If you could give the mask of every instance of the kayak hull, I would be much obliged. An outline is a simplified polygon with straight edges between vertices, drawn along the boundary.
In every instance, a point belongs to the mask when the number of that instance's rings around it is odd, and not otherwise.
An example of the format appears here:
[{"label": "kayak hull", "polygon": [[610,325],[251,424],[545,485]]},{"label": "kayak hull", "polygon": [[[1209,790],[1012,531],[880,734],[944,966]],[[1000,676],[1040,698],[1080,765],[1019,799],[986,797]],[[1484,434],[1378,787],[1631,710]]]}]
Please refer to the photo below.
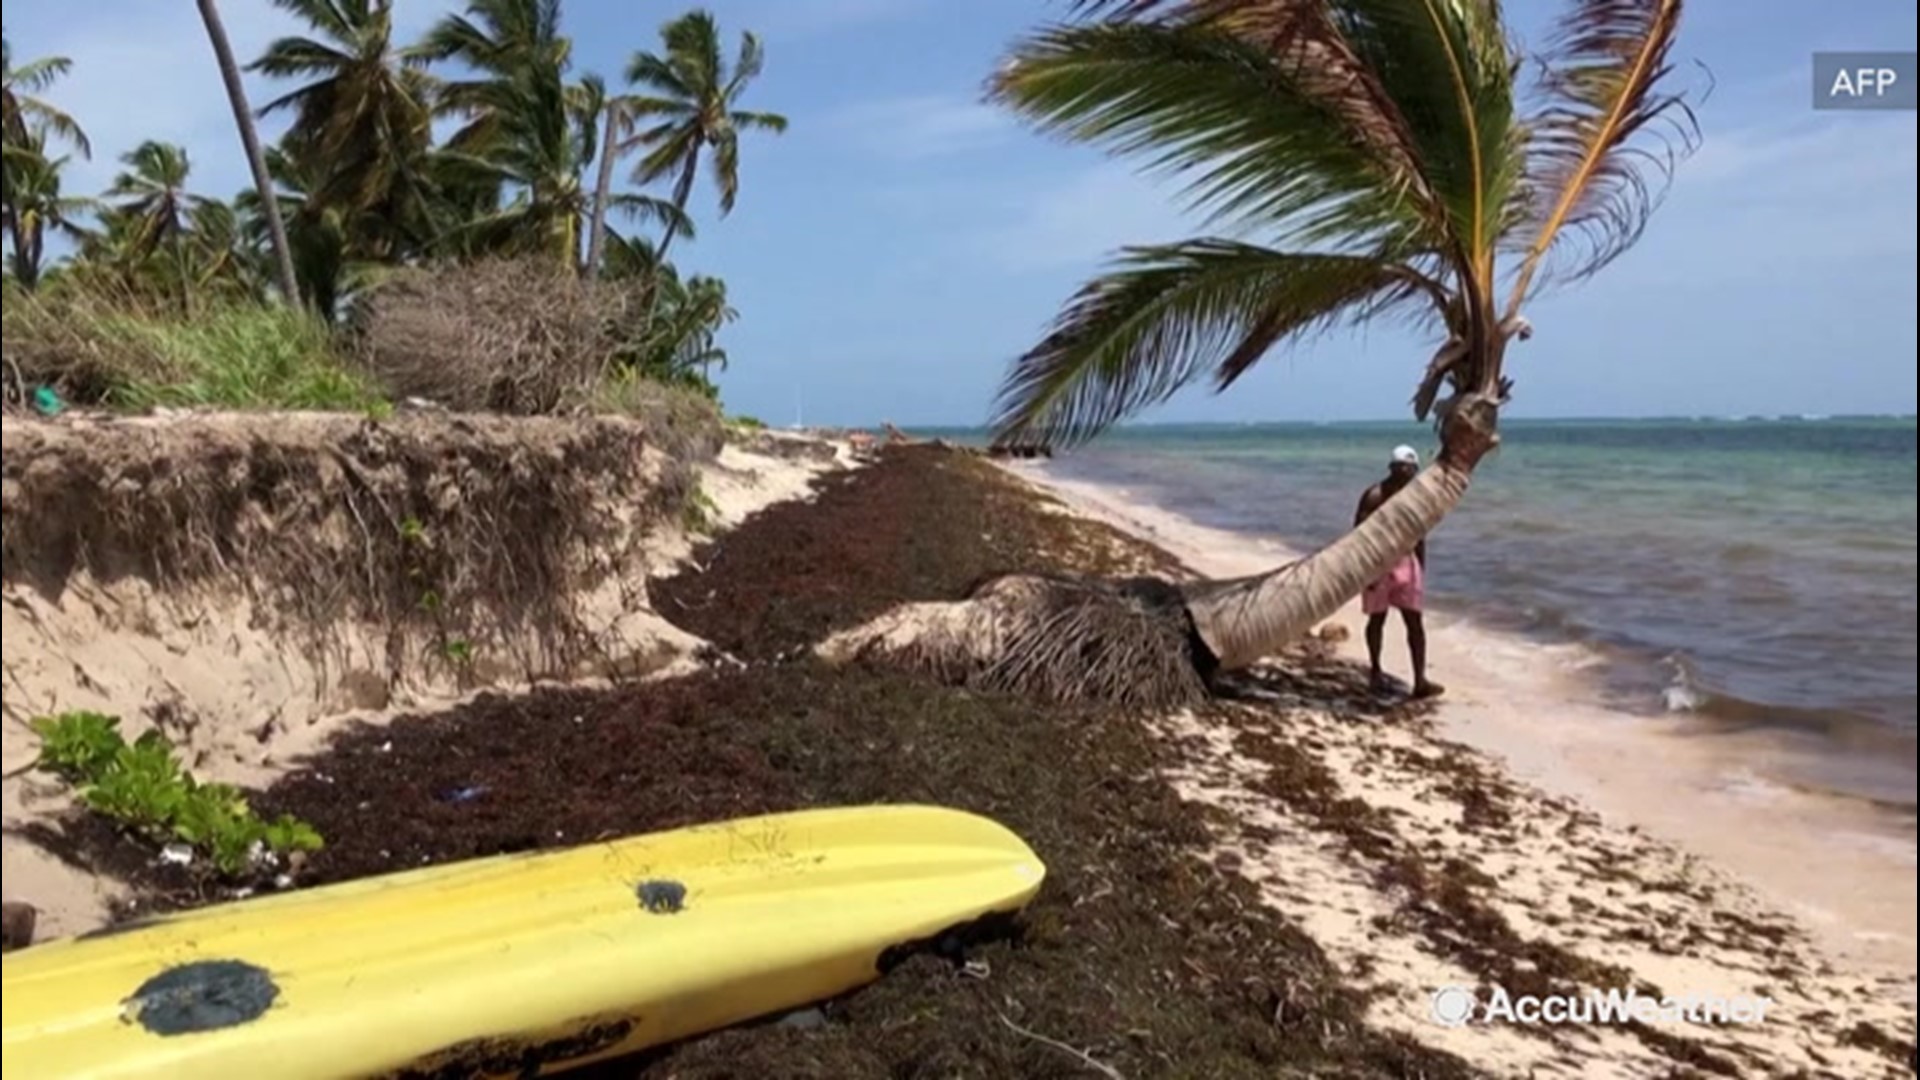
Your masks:
[{"label": "kayak hull", "polygon": [[934,806],[876,806],[826,809],[742,819],[556,851],[499,856],[226,904],[7,954],[0,986],[5,1076],[54,1080],[156,1080],[162,1078],[522,1077],[549,1074],[803,1007],[858,988],[919,945],[1010,915],[1032,901],[1046,870],[1020,838],[990,819]]}]

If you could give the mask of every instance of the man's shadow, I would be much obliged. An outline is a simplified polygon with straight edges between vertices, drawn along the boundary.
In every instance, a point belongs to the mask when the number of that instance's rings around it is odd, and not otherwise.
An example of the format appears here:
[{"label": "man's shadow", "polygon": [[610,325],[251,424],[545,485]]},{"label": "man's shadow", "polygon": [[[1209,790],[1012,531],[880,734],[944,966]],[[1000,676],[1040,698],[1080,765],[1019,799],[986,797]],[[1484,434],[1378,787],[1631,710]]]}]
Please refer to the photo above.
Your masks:
[{"label": "man's shadow", "polygon": [[1409,697],[1409,688],[1399,683],[1393,693],[1381,694],[1373,688],[1367,670],[1359,664],[1333,658],[1321,650],[1308,646],[1239,672],[1214,672],[1207,681],[1213,697],[1219,701],[1272,705],[1287,709],[1318,709],[1345,715],[1397,721],[1428,714],[1433,703]]}]

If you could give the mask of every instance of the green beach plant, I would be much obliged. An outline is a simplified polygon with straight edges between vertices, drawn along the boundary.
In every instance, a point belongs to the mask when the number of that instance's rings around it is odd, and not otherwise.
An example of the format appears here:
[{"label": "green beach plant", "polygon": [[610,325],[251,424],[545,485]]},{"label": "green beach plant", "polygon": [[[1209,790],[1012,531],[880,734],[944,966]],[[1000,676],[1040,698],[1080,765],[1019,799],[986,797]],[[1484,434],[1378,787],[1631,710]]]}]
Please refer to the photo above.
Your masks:
[{"label": "green beach plant", "polygon": [[[1434,330],[1442,343],[1417,380],[1411,411],[1438,428],[1438,459],[1366,522],[1311,557],[1264,574],[1157,590],[1206,645],[1203,664],[1240,669],[1302,637],[1413,549],[1462,499],[1475,466],[1498,445],[1497,416],[1512,394],[1506,350],[1532,333],[1524,312],[1545,282],[1576,282],[1600,270],[1637,240],[1657,202],[1653,181],[1694,146],[1693,116],[1681,96],[1666,89],[1681,0],[1569,0],[1529,87],[1519,80],[1532,58],[1517,47],[1496,0],[1077,0],[1074,20],[1048,25],[1018,44],[990,82],[989,96],[1045,132],[1117,152],[1184,181],[1183,198],[1208,214],[1221,234],[1129,249],[1070,299],[1042,340],[1011,365],[992,419],[996,444],[1072,447],[1203,378],[1225,391],[1268,356],[1324,331],[1398,318]],[[969,649],[995,656],[1039,622],[1061,656],[1087,666],[1093,638],[1133,626],[1110,588],[1063,597],[1058,589],[997,580],[983,590],[976,609],[945,612],[938,653]],[[1129,650],[1107,648],[1101,654],[1119,663]]]},{"label": "green beach plant", "polygon": [[242,792],[228,785],[200,783],[183,768],[165,736],[152,729],[128,744],[120,730],[120,718],[95,712],[77,711],[32,719],[30,726],[43,742],[36,765],[73,785],[82,805],[109,818],[133,834],[154,843],[180,842],[205,855],[217,873],[229,879],[244,879],[254,868],[258,852],[278,856],[322,850],[325,841],[311,825],[286,814],[270,822],[256,817]]},{"label": "green beach plant", "polygon": [[241,299],[206,303],[190,317],[110,283],[62,282],[11,298],[0,313],[10,361],[26,384],[51,385],[73,400],[98,401],[119,408],[188,407],[360,411],[373,407],[381,394],[367,377],[344,366],[327,327],[315,316],[293,307],[271,307]]}]

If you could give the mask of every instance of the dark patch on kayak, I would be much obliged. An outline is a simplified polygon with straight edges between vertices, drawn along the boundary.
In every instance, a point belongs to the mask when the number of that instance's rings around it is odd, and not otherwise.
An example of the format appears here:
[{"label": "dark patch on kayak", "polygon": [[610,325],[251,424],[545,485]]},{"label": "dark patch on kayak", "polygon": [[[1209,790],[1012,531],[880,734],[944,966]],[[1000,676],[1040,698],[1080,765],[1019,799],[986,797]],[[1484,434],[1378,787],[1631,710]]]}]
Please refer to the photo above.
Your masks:
[{"label": "dark patch on kayak", "polygon": [[252,1022],[270,1010],[280,993],[267,970],[235,959],[194,962],[169,969],[147,980],[123,1004],[123,1017],[162,1037],[228,1029]]},{"label": "dark patch on kayak", "polygon": [[643,908],[649,912],[657,914],[665,913],[672,914],[683,910],[687,889],[683,883],[667,880],[651,880],[640,883],[635,890]]},{"label": "dark patch on kayak", "polygon": [[961,922],[929,936],[895,944],[881,951],[876,959],[876,969],[883,977],[917,955],[932,955],[958,966],[964,964],[969,950],[988,943],[1018,941],[1023,935],[1023,925],[1017,912],[993,912],[972,920]]},{"label": "dark patch on kayak", "polygon": [[536,1076],[547,1067],[572,1063],[616,1049],[632,1035],[636,1021],[624,1018],[614,1020],[586,1021],[572,1029],[572,1034],[539,1041],[511,1037],[468,1040],[429,1054],[415,1064],[385,1075],[381,1080],[465,1080],[486,1076]]}]

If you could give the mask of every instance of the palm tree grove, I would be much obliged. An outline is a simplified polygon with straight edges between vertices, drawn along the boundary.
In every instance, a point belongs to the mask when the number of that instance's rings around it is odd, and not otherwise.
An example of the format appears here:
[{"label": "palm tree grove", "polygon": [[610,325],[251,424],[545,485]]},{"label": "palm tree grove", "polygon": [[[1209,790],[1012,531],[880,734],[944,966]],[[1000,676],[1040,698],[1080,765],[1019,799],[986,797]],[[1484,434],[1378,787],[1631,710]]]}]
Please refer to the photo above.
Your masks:
[{"label": "palm tree grove", "polygon": [[[736,316],[720,278],[680,274],[668,257],[675,243],[695,241],[704,179],[723,218],[740,195],[739,142],[785,131],[783,116],[748,108],[764,51],[750,31],[732,40],[705,10],[665,21],[652,48],[636,49],[625,72],[576,71],[559,0],[478,0],[444,17],[415,42],[395,38],[393,0],[272,0],[306,26],[253,57],[233,57],[215,0],[198,5],[256,183],[239,193],[202,190],[187,148],[154,140],[115,149],[90,144],[84,122],[56,105],[67,57],[18,58],[5,43],[5,227],[10,396],[34,381],[72,399],[244,405],[245,390],[204,380],[183,392],[163,366],[195,363],[138,346],[137,323],[215,328],[275,324],[314,349],[261,372],[292,405],[351,406],[371,390],[351,375],[326,371],[325,345],[364,350],[394,390],[429,390],[437,384],[398,340],[398,301],[376,301],[380,284],[411,296],[438,286],[443,305],[480,287],[535,286],[585,294],[616,322],[592,378],[615,385],[639,379],[715,394],[707,376],[727,362],[716,335]],[[123,167],[107,191],[81,194],[61,183],[70,161],[112,152]],[[556,404],[555,393],[521,395],[509,403],[498,394],[478,404],[540,411]],[[268,76],[278,91],[265,101],[246,101],[241,71]],[[88,348],[74,336],[80,322],[98,329],[113,347]],[[285,124],[279,140],[264,145],[257,131],[268,120]]]}]

